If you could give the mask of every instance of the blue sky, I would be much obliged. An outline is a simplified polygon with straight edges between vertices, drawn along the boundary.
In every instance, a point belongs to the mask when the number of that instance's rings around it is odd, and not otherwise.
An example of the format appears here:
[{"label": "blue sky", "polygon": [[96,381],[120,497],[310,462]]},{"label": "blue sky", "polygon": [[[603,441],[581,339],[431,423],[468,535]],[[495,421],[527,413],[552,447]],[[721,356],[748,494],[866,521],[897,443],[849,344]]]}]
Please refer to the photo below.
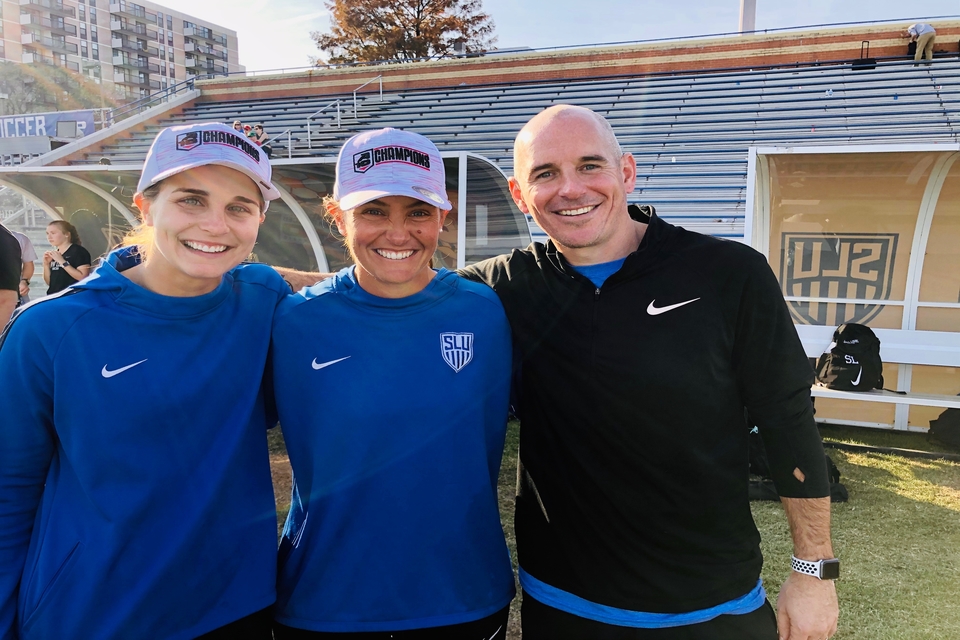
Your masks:
[{"label": "blue sky", "polygon": [[[739,15],[739,0],[680,0],[676,2],[641,0],[484,0],[484,9],[494,18],[499,48],[528,47],[536,48],[694,35],[737,31]],[[173,8],[236,30],[240,40],[240,62],[250,70],[291,68],[309,65],[309,56],[319,55],[308,34],[312,30],[326,31],[329,24],[323,0],[156,0]],[[880,20],[917,17],[960,15],[960,0],[917,0],[907,3],[900,0],[809,0],[802,2],[784,2],[780,0],[757,0],[757,29],[763,29],[838,22]]]}]

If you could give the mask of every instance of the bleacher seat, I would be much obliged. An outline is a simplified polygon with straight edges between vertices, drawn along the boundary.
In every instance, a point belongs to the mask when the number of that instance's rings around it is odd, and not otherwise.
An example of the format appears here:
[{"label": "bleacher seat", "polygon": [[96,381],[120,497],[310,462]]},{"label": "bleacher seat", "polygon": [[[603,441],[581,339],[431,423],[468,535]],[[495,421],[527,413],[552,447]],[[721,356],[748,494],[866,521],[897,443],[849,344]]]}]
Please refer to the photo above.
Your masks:
[{"label": "bleacher seat", "polygon": [[[655,205],[662,217],[694,229],[729,237],[742,236],[745,210],[748,147],[755,145],[789,145],[800,146],[921,142],[956,142],[960,116],[960,61],[943,59],[928,67],[915,67],[910,63],[881,63],[874,71],[853,71],[846,65],[553,82],[411,90],[385,96],[382,103],[375,96],[363,95],[355,117],[351,95],[202,102],[85,158],[90,164],[107,155],[114,163],[141,162],[159,127],[203,121],[262,123],[273,139],[274,158],[336,155],[343,141],[358,131],[390,126],[416,131],[430,137],[442,151],[470,151],[489,157],[509,175],[512,169],[513,137],[531,116],[554,103],[586,105],[609,118],[625,151],[633,152],[638,162],[638,186],[632,200]],[[341,99],[341,128],[336,128],[336,114],[331,108],[311,121],[312,145],[307,144],[307,117],[337,98]]]}]

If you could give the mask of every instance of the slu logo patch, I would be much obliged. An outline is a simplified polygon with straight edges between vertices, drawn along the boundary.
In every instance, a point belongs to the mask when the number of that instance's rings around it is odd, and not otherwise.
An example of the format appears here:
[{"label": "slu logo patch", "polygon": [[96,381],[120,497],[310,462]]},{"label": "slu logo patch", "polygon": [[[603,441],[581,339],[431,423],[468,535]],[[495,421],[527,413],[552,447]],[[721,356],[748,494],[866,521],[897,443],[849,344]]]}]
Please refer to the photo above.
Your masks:
[{"label": "slu logo patch", "polygon": [[472,361],[473,353],[474,334],[470,333],[440,333],[441,353],[444,360],[456,373],[461,370]]},{"label": "slu logo patch", "polygon": [[869,303],[890,299],[898,234],[862,234],[782,233],[781,283],[784,296],[795,297],[855,299],[865,302],[835,302],[789,301],[788,305],[795,319],[802,324],[825,325],[838,325],[852,322],[865,324],[880,312],[882,305]]}]

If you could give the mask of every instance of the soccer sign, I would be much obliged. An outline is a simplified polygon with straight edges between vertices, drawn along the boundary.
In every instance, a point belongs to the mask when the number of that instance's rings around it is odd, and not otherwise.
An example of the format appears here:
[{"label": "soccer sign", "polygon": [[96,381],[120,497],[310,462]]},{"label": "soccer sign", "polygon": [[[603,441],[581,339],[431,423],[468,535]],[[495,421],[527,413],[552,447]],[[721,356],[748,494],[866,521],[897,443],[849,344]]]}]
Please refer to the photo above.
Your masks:
[{"label": "soccer sign", "polygon": [[894,233],[849,233],[837,234],[784,232],[782,239],[781,272],[780,280],[784,296],[791,297],[833,298],[864,300],[862,303],[793,301],[788,302],[792,314],[800,324],[839,325],[847,322],[866,323],[880,312],[882,306],[868,302],[890,299],[898,235]]},{"label": "soccer sign", "polygon": [[444,360],[455,372],[459,372],[464,367],[472,360],[474,336],[472,333],[440,333],[441,347],[441,353]]}]

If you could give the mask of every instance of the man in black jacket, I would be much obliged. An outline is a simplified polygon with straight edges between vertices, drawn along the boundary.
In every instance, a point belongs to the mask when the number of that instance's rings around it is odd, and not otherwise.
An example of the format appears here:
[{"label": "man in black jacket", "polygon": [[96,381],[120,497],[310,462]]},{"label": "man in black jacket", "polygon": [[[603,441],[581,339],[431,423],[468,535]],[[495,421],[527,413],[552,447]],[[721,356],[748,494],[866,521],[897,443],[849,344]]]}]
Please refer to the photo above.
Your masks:
[{"label": "man in black jacket", "polygon": [[[743,245],[689,232],[627,206],[637,173],[632,155],[622,153],[608,122],[590,110],[560,104],[534,117],[517,136],[511,192],[522,212],[532,214],[551,242],[479,263],[463,273],[496,289],[510,320],[520,361],[521,469],[515,521],[524,598],[522,613],[524,639],[776,640],[778,636],[790,640],[822,640],[836,631],[837,601],[832,578],[837,570],[829,535],[829,485],[809,395],[812,374],[774,276],[762,255]],[[775,617],[759,579],[762,557],[747,498],[748,477],[746,410],[761,430],[794,539],[794,571],[783,584]]]}]

